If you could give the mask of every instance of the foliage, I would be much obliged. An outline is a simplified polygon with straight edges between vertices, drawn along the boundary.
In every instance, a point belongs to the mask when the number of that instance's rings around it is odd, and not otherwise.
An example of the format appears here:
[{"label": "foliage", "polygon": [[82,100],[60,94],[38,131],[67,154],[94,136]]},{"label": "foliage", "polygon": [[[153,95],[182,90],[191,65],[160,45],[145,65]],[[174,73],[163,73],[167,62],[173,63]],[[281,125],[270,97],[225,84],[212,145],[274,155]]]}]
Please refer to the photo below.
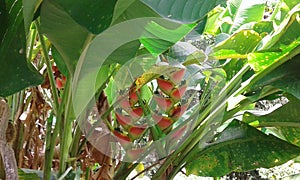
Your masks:
[{"label": "foliage", "polygon": [[[242,172],[262,167],[268,168],[281,164],[298,156],[300,151],[299,144],[299,117],[297,109],[300,103],[298,70],[299,66],[300,40],[300,0],[281,0],[267,6],[266,2],[257,0],[253,1],[240,0],[196,1],[192,0],[160,1],[141,0],[81,1],[31,0],[33,1],[0,2],[1,37],[0,60],[2,64],[0,85],[0,96],[6,97],[11,107],[12,117],[16,125],[18,135],[13,147],[17,156],[18,168],[43,169],[43,179],[57,177],[70,179],[81,176],[86,178],[125,179],[134,168],[142,163],[146,166],[145,171],[156,168],[152,179],[172,178],[184,168],[187,174],[217,177],[236,171]],[[271,112],[258,113],[253,108],[257,102],[266,99],[274,99],[285,96],[290,102]],[[203,37],[212,37],[213,43],[203,49],[196,46],[199,33]],[[22,169],[19,173],[20,177],[34,177],[33,172],[41,177],[41,172]],[[23,150],[24,144],[35,153]]]}]

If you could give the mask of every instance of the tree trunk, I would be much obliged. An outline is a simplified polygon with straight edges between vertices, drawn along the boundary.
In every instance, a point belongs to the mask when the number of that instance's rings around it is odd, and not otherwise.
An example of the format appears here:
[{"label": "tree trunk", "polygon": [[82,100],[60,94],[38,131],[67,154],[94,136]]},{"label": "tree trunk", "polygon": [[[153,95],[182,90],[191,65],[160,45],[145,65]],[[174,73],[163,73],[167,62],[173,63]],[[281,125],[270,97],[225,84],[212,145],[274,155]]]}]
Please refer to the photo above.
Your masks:
[{"label": "tree trunk", "polygon": [[9,118],[8,120],[9,114],[9,109],[7,103],[2,99],[0,99],[0,151],[2,159],[5,172],[6,179],[15,180],[19,179],[18,178],[18,171],[16,161],[14,154],[14,152],[11,146],[11,143],[8,143],[7,140],[6,135],[6,131],[8,126]]}]

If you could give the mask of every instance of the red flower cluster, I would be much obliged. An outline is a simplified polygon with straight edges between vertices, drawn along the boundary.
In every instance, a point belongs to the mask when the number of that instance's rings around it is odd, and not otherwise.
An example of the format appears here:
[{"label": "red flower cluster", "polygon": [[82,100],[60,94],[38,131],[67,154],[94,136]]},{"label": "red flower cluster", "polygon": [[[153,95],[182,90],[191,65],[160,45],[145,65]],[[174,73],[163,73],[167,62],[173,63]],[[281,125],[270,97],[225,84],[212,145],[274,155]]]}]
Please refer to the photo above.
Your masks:
[{"label": "red flower cluster", "polygon": [[[129,89],[127,94],[123,94],[118,97],[119,107],[115,112],[116,121],[120,126],[112,132],[116,138],[125,149],[128,150],[128,145],[132,142],[142,137],[150,126],[154,124],[166,134],[171,130],[174,123],[181,117],[188,107],[188,103],[183,103],[182,98],[187,88],[186,82],[183,79],[185,72],[185,68],[180,68],[175,71],[158,77],[153,80],[157,82],[157,89],[153,94],[153,101],[146,102],[141,95],[141,89],[137,89],[134,83]],[[180,129],[173,134],[175,139],[179,137],[185,132],[185,127]],[[156,108],[149,110],[149,102],[154,102]],[[144,151],[139,148],[131,153],[142,152]],[[149,120],[143,120],[144,117],[151,119],[149,124]]]}]

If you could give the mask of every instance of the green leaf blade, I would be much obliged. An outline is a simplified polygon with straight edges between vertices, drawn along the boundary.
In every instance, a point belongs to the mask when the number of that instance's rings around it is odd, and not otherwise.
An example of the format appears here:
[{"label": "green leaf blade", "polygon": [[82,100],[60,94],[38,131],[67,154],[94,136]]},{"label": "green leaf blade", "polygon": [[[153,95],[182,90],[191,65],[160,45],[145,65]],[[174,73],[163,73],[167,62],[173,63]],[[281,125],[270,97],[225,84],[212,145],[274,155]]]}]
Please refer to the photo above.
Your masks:
[{"label": "green leaf blade", "polygon": [[158,1],[146,0],[140,0],[144,3],[150,7],[159,14],[163,17],[183,22],[184,23],[191,23],[196,21],[200,19],[216,6],[226,2],[223,0],[214,0],[210,1],[200,0],[177,0],[173,1],[165,0]]},{"label": "green leaf blade", "polygon": [[26,57],[26,41],[24,24],[23,20],[22,5],[22,1],[18,1],[14,3],[2,5],[0,10],[5,15],[0,18],[3,18],[6,25],[0,27],[2,35],[1,39],[0,54],[0,61],[2,69],[1,68],[0,75],[1,79],[0,80],[0,96],[7,96],[15,93],[25,88],[30,86],[34,86],[42,83],[43,77],[35,69],[31,64],[27,64]]},{"label": "green leaf blade", "polygon": [[92,33],[94,34],[98,34],[102,32],[110,26],[112,19],[114,8],[117,1],[118,0],[97,0],[99,1],[89,0],[82,1],[80,0],[66,0],[62,1],[56,0],[56,4],[57,3],[79,24],[84,27]]},{"label": "green leaf blade", "polygon": [[187,174],[193,174],[203,176],[208,176],[217,177],[222,176],[232,171],[246,171],[262,167],[268,168],[282,164],[288,160],[299,155],[300,149],[298,147],[290,144],[273,136],[268,136],[252,127],[239,121],[235,120],[222,132],[221,132],[216,141],[209,144],[204,150],[197,153],[186,163]]}]

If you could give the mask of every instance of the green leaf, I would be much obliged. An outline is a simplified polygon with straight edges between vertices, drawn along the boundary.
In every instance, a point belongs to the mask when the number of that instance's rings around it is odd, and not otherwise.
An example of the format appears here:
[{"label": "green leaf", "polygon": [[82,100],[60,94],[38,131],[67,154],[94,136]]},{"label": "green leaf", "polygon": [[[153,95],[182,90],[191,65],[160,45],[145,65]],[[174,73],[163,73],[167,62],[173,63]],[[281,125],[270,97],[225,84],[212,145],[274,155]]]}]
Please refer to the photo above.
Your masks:
[{"label": "green leaf", "polygon": [[299,14],[300,10],[300,3],[297,5],[290,11],[288,13],[284,19],[271,35],[264,38],[263,39],[261,44],[259,48],[259,50],[264,50],[269,49],[273,46],[273,49],[279,49],[282,44],[287,45],[291,44],[293,42],[299,38],[300,34]]},{"label": "green leaf", "polygon": [[138,40],[134,40],[134,41],[129,42],[123,45],[118,48],[113,52],[112,53],[107,59],[104,64],[108,64],[115,63],[124,64],[128,61],[135,57],[136,54],[140,46],[140,42]]},{"label": "green leaf", "polygon": [[253,28],[253,30],[254,30],[260,34],[265,33],[269,34],[274,30],[273,25],[271,21],[261,21],[254,23]]},{"label": "green leaf", "polygon": [[172,46],[168,54],[168,56],[172,57],[177,63],[182,61],[185,66],[192,64],[198,64],[201,62],[203,62],[208,58],[206,54],[201,50],[200,50],[190,43],[186,42],[178,42],[173,46]]},{"label": "green leaf", "polygon": [[251,22],[255,22],[260,21],[264,18],[263,17],[265,6],[265,2],[260,0],[250,0],[252,1],[246,0],[241,0],[243,1],[237,0],[232,0],[227,3],[231,4],[231,13],[233,13],[233,25],[232,25],[230,30],[229,31],[230,34],[235,32],[237,30],[244,24]]},{"label": "green leaf", "polygon": [[292,59],[286,62],[274,70],[269,73],[261,79],[254,84],[251,88],[251,91],[256,91],[266,86],[272,86],[278,88],[291,94],[299,99],[300,99],[300,91],[299,93],[300,85],[300,75],[299,73],[300,63],[299,59],[300,55],[297,55]]},{"label": "green leaf", "polygon": [[124,21],[137,18],[148,17],[160,17],[159,15],[146,5],[138,0],[118,0],[116,4],[113,16],[112,24],[116,24]]},{"label": "green leaf", "polygon": [[40,5],[42,1],[43,0],[23,0],[23,12],[24,20],[25,30],[25,34],[27,35],[31,24],[34,16],[34,12],[35,13],[37,9]]},{"label": "green leaf", "polygon": [[124,45],[128,45],[128,43],[138,40],[144,31],[144,27],[151,21],[156,19],[154,18],[138,18],[140,19],[135,19],[116,24],[94,38],[93,40],[81,55],[74,77],[74,81],[73,81],[75,112],[79,114],[82,110],[88,103],[93,96],[96,90],[94,87],[104,85],[96,82],[97,77],[100,70],[103,65],[114,63],[112,60],[107,58],[119,48]]},{"label": "green leaf", "polygon": [[59,52],[63,59],[71,75],[74,73],[77,62],[81,53],[85,47],[86,43],[90,41],[91,37],[87,30],[86,30],[75,22],[59,5],[54,3],[54,2],[49,0],[45,0],[42,5],[41,14],[41,29],[42,31]]},{"label": "green leaf", "polygon": [[[18,169],[18,175],[20,180],[29,180],[27,179],[34,180],[38,180],[43,179],[43,171],[37,170],[29,169],[21,168],[23,169]],[[51,178],[49,179],[53,180],[51,179],[57,179],[57,175],[53,172],[51,172]]]},{"label": "green leaf", "polygon": [[0,38],[1,45],[0,48],[0,61],[2,69],[1,68],[0,75],[1,79],[0,80],[0,96],[7,96],[17,92],[25,88],[30,86],[34,86],[43,82],[43,78],[36,70],[31,64],[27,64],[26,59],[26,39],[23,19],[22,6],[22,2],[20,1],[14,2],[16,3],[10,2],[5,4],[1,0],[0,9],[0,17],[1,21],[0,32],[1,37]]},{"label": "green leaf", "polygon": [[290,97],[288,103],[268,114],[262,115],[256,115],[248,112],[244,113],[243,120],[245,122],[252,123],[256,125],[256,126],[265,127],[275,127],[281,131],[281,133],[286,139],[288,141],[295,145],[300,146],[300,140],[299,142],[300,134],[300,114],[299,110],[300,100],[296,98],[292,97]]},{"label": "green leaf", "polygon": [[252,52],[260,41],[261,39],[260,35],[256,32],[252,30],[242,30],[238,32],[237,32],[222,42],[217,45],[213,48],[214,54],[213,52],[212,56],[219,56],[224,55],[225,57],[227,52],[228,54],[228,51],[223,51],[225,50],[229,50],[231,54],[234,54],[232,51],[236,52],[236,54],[242,54],[240,55],[246,54]]},{"label": "green leaf", "polygon": [[184,23],[191,23],[196,21],[202,18],[211,10],[215,7],[220,4],[224,4],[225,0],[213,0],[209,1],[201,0],[172,0],[174,1],[164,0],[157,1],[149,0],[140,0],[144,3],[150,7],[159,14],[163,17],[183,22]]},{"label": "green leaf", "polygon": [[64,76],[69,77],[69,72],[67,66],[64,61],[62,57],[58,51],[53,45],[51,48],[51,50],[52,56],[56,65],[57,66],[59,70]]},{"label": "green leaf", "polygon": [[219,30],[220,16],[223,15],[223,14],[225,10],[224,8],[217,6],[219,7],[217,7],[208,13],[208,16],[204,31],[206,33],[216,35]]},{"label": "green leaf", "polygon": [[226,129],[217,136],[215,141],[208,143],[204,150],[200,151],[199,150],[194,153],[186,164],[187,175],[192,174],[203,176],[208,176],[219,177],[234,171],[246,171],[262,167],[268,168],[282,164],[291,159],[298,156],[300,152],[300,148],[299,148],[271,135],[267,135],[248,125],[235,119]]},{"label": "green leaf", "polygon": [[289,46],[281,45],[280,49],[282,50],[278,51],[264,52],[263,51],[259,52],[256,52],[248,54],[248,62],[256,72],[258,72],[262,71],[271,66],[275,66],[277,67],[290,59],[294,56],[300,53],[300,38],[299,38],[293,42],[289,45],[287,45]]},{"label": "green leaf", "polygon": [[272,33],[274,29],[273,26],[273,22],[269,21],[260,21],[258,22],[252,22],[244,24],[239,28],[242,29],[246,29],[250,30],[250,29],[255,31],[261,35],[262,36],[266,36],[264,35],[270,34]]},{"label": "green leaf", "polygon": [[112,22],[115,22],[131,5],[137,1],[138,0],[118,0],[116,3],[114,10]]},{"label": "green leaf", "polygon": [[246,63],[247,61],[243,59],[232,59],[226,63],[223,67],[223,68],[225,71],[227,75],[227,80],[231,80],[239,71]]},{"label": "green leaf", "polygon": [[87,29],[92,33],[94,34],[98,34],[102,32],[110,26],[112,19],[114,8],[117,1],[118,0],[96,0],[98,1],[90,0],[65,0],[63,1],[59,0],[55,0],[55,3],[59,4],[64,10],[69,15],[79,24]]},{"label": "green leaf", "polygon": [[277,2],[272,15],[271,15],[270,19],[273,20],[276,25],[279,25],[283,20],[290,10],[298,4],[300,3],[300,1],[298,0],[282,0],[278,2]]},{"label": "green leaf", "polygon": [[28,179],[35,180],[40,180],[42,177],[42,171],[36,172],[26,172],[26,170],[23,170],[19,169],[18,171],[18,175],[20,180],[24,180]]},{"label": "green leaf", "polygon": [[[183,25],[172,22],[162,21],[159,23],[152,21],[145,27],[145,31],[140,38],[140,42],[145,46],[145,48],[155,56],[156,56],[162,53],[181,39],[193,29],[196,25],[195,23],[191,24],[183,24]],[[147,38],[147,36],[149,37],[150,36],[152,38]]]},{"label": "green leaf", "polygon": [[296,98],[290,98],[288,103],[268,114],[262,115],[256,115],[248,112],[244,113],[243,120],[244,122],[249,123],[254,122],[258,123],[257,126],[264,127],[283,127],[287,126],[294,127],[299,127],[300,125],[300,113],[299,109],[300,101]]}]

